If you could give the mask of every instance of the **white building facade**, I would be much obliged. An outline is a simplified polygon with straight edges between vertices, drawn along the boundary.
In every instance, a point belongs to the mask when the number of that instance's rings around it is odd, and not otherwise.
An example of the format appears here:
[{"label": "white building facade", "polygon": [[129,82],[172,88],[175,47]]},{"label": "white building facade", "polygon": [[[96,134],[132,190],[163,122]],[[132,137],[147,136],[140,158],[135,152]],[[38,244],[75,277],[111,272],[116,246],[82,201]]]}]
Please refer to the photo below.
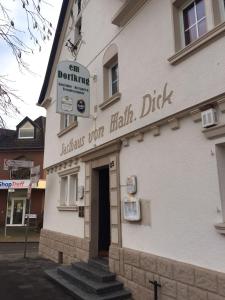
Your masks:
[{"label": "white building facade", "polygon": [[[132,292],[134,299],[152,299],[152,286],[148,280],[156,280],[161,283],[161,299],[218,300],[225,299],[225,262],[224,258],[225,244],[225,121],[225,0],[136,0],[92,0],[74,1],[63,1],[60,18],[44,84],[38,102],[47,109],[45,145],[45,166],[47,173],[44,224],[40,241],[40,254],[56,261],[68,263],[77,260],[87,261],[91,257],[108,256],[110,270],[116,272],[118,276]],[[57,63],[70,59],[72,65],[75,59],[90,71],[90,118],[84,118],[56,114],[57,85],[56,74]]]}]

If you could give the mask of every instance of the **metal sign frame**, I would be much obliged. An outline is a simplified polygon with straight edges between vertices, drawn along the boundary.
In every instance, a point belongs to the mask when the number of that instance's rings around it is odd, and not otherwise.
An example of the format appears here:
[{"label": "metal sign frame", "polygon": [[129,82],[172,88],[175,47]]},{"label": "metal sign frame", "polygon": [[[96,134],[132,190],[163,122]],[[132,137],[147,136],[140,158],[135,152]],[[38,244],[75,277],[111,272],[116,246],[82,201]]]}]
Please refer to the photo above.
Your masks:
[{"label": "metal sign frame", "polygon": [[24,168],[29,168],[33,167],[34,162],[33,161],[17,160],[4,159],[3,169],[6,170],[11,169],[9,168],[13,169]]},{"label": "metal sign frame", "polygon": [[57,113],[66,114],[82,117],[88,118],[90,115],[90,74],[87,68],[80,64],[74,61],[70,61],[66,60],[61,62],[57,65],[57,96],[56,111]]}]

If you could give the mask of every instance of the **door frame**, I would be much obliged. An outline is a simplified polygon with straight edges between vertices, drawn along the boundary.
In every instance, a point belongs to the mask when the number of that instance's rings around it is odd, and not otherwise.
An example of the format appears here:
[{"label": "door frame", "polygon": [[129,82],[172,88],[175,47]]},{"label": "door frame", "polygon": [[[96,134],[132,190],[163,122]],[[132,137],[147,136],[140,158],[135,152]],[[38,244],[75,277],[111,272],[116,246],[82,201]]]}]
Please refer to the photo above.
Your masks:
[{"label": "door frame", "polygon": [[[22,197],[12,197],[10,198],[11,202],[11,209],[10,220],[10,224],[6,224],[7,227],[13,226],[17,227],[22,226],[24,226],[25,222],[25,218],[26,206],[26,198]],[[23,200],[23,209],[22,220],[22,224],[13,224],[13,222],[14,202],[16,200]],[[8,200],[7,202],[7,213],[8,211]]]},{"label": "door frame", "polygon": [[89,253],[89,258],[98,257],[98,222],[95,221],[99,219],[98,204],[99,195],[98,188],[98,168],[109,165],[109,182],[110,216],[110,231],[111,235],[110,239],[111,241],[110,245],[121,247],[121,212],[120,189],[119,166],[119,153],[121,145],[121,141],[114,141],[114,143],[110,143],[106,146],[99,147],[99,150],[94,149],[81,158],[84,163],[85,161],[85,203],[84,226],[84,237],[90,242]]}]

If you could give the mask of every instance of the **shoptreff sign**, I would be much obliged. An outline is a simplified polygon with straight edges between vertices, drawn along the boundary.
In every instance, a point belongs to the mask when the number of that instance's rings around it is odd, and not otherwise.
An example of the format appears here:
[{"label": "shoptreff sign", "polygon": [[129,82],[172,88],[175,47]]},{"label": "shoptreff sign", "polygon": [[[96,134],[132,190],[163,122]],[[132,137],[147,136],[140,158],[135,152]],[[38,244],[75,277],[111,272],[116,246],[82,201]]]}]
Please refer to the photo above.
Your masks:
[{"label": "shoptreff sign", "polygon": [[30,180],[0,180],[0,190],[3,189],[27,189],[30,183]]},{"label": "shoptreff sign", "polygon": [[90,74],[87,68],[80,64],[76,62],[70,61],[63,61],[58,64],[57,69],[57,98],[56,111],[57,113],[66,114],[82,117],[89,117],[90,111]]}]

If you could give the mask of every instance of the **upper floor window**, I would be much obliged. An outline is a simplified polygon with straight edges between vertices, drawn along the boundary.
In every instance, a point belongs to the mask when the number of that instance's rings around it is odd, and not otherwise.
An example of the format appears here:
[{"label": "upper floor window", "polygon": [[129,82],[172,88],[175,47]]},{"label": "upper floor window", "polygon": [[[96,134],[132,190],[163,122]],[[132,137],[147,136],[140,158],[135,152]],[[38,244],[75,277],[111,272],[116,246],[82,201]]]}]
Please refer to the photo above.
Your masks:
[{"label": "upper floor window", "polygon": [[120,100],[121,96],[121,94],[119,88],[119,73],[118,52],[118,48],[116,44],[111,44],[106,50],[103,57],[103,101],[99,106],[102,110]]},{"label": "upper floor window", "polygon": [[209,44],[216,40],[216,37],[222,37],[221,33],[225,31],[225,0],[172,0],[172,8],[174,31],[175,53],[168,59],[170,63],[175,64],[179,61],[181,61],[192,54],[201,49],[205,45]]},{"label": "upper floor window", "polygon": [[82,0],[78,0],[77,3],[78,11],[78,15],[80,13],[81,9],[81,4]]},{"label": "upper floor window", "polygon": [[19,128],[18,134],[18,138],[21,139],[25,139],[34,138],[34,129],[33,125],[30,122],[26,122],[23,126]]},{"label": "upper floor window", "polygon": [[67,114],[61,114],[61,126],[60,126],[61,128],[60,129],[62,130],[67,128],[72,124],[77,121],[77,117],[75,116],[74,116]]},{"label": "upper floor window", "polygon": [[118,62],[117,62],[111,66],[109,70],[110,74],[109,73],[110,77],[109,75],[110,83],[110,96],[112,96],[117,93],[119,89],[118,88],[119,81],[118,66]]},{"label": "upper floor window", "polygon": [[82,36],[82,18],[80,17],[77,21],[75,25],[75,43],[73,44],[77,45],[77,43],[81,40]]},{"label": "upper floor window", "polygon": [[204,34],[206,33],[207,29],[206,18],[205,5],[204,0],[197,0],[192,2],[187,6],[183,9],[183,19],[184,33],[185,45],[189,44],[200,37]]},{"label": "upper floor window", "polygon": [[30,179],[30,168],[20,168],[17,170],[12,170],[11,173],[11,179]]}]

